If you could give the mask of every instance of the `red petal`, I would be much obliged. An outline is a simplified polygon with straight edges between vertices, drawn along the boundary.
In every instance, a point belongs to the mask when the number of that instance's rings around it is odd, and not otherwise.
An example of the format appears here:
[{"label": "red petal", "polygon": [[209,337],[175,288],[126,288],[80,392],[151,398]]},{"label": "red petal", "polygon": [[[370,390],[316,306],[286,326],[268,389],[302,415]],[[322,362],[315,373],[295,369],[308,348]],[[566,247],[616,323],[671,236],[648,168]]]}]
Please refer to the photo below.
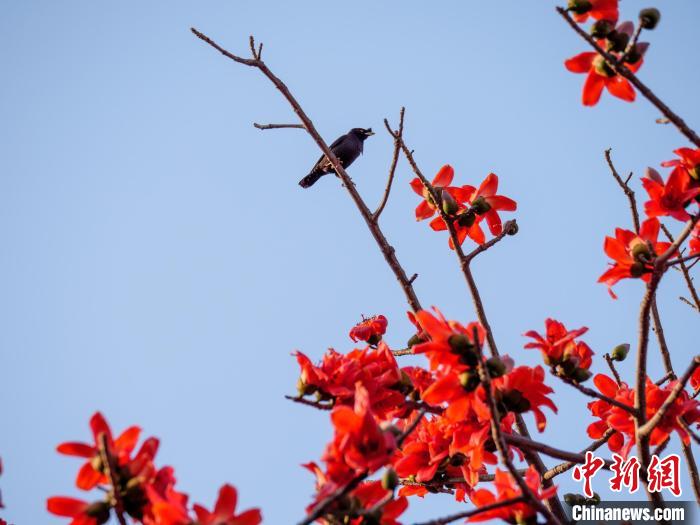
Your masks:
[{"label": "red petal", "polygon": [[237,501],[237,493],[235,488],[228,484],[221,487],[216,504],[215,503],[214,513],[220,518],[226,519],[234,515]]},{"label": "red petal", "polygon": [[83,513],[88,506],[86,502],[78,499],[66,497],[52,497],[47,499],[47,511],[58,516],[69,517],[76,517]]},{"label": "red petal", "polygon": [[445,164],[447,165],[442,166],[432,181],[432,185],[435,186],[445,187],[450,185],[453,179],[454,175],[454,169],[449,164]]},{"label": "red petal", "polygon": [[585,106],[593,106],[597,104],[600,99],[601,94],[605,85],[605,78],[592,71],[588,75],[584,84],[582,96],[582,101]]},{"label": "red petal", "polygon": [[92,446],[88,445],[84,443],[72,442],[61,443],[57,448],[57,452],[65,455],[81,457],[86,458],[90,458],[97,454],[97,450]]},{"label": "red petal", "polygon": [[608,90],[612,95],[623,100],[631,102],[635,100],[636,92],[628,80],[618,76],[608,79],[605,83]]}]

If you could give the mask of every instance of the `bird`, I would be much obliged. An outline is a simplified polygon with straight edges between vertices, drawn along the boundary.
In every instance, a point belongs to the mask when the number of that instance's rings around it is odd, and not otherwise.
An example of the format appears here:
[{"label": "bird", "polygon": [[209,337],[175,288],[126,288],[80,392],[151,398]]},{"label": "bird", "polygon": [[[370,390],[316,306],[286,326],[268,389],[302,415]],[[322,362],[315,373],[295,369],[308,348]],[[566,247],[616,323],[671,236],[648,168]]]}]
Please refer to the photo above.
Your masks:
[{"label": "bird", "polygon": [[[374,134],[371,128],[353,128],[347,134],[343,135],[334,141],[330,146],[330,150],[338,159],[343,168],[349,167],[363,151],[363,145],[365,140]],[[304,177],[299,181],[299,185],[303,188],[309,188],[315,183],[324,175],[335,172],[331,163],[324,154],[312,168],[309,174]]]}]

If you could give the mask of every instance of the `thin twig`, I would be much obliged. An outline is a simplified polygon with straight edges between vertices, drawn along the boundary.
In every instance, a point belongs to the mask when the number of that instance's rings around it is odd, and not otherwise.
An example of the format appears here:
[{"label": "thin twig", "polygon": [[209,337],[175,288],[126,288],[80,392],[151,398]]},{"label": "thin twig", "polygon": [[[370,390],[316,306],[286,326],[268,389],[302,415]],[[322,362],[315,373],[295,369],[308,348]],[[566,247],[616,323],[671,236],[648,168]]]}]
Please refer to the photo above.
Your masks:
[{"label": "thin twig", "polygon": [[[566,461],[555,466],[548,470],[544,475],[544,479],[551,479],[571,469],[578,463],[570,461]],[[609,428],[602,437],[595,441],[581,452],[582,455],[585,459],[585,453],[589,451],[594,451],[601,447],[603,444],[607,443],[612,436],[617,432],[613,429]]]},{"label": "thin twig", "polygon": [[511,476],[519,487],[528,504],[529,504],[546,518],[548,523],[557,524],[561,524],[560,520],[542,503],[515,467],[509,456],[505,439],[500,426],[500,421],[493,395],[490,373],[488,369],[485,365],[485,361],[479,339],[475,329],[473,339],[476,345],[478,364],[478,373],[485,396],[490,415],[491,436],[499,455],[501,463],[506,467]]},{"label": "thin twig", "polygon": [[[683,300],[695,309],[700,313],[700,297],[694,285],[693,279],[690,275],[688,266],[685,263],[685,261],[680,261],[679,265],[694,304],[689,302],[686,298],[680,298]],[[661,228],[664,233],[670,242],[675,241],[670,231],[665,225],[661,224]]]},{"label": "thin twig", "polygon": [[[396,170],[401,150],[399,139],[403,133],[404,124],[405,106],[400,109],[399,127],[394,138],[394,149],[387,182],[384,194],[382,200],[372,216],[374,221],[377,222],[388,201]],[[384,123],[393,135],[393,133],[390,129],[387,119],[384,119]]]},{"label": "thin twig", "polygon": [[639,213],[636,201],[635,192],[630,187],[628,183],[630,178],[623,180],[616,169],[611,158],[611,148],[608,148],[604,153],[606,161],[614,178],[627,197],[628,198],[633,221],[634,228],[636,233],[639,233],[640,225]]},{"label": "thin twig", "polygon": [[395,254],[395,250],[388,242],[381,229],[372,219],[372,213],[356,189],[352,180],[316,129],[313,123],[284,83],[272,72],[261,59],[245,59],[227,51],[201,32],[192,27],[193,34],[228,58],[238,63],[256,68],[268,78],[288,102],[301,121],[303,126],[329,161],[358,209],[381,251],[403,290],[410,307],[415,311],[421,310],[421,305],[404,269],[399,262]]},{"label": "thin twig", "polygon": [[103,432],[98,435],[98,449],[105,473],[109,479],[112,486],[111,497],[114,510],[120,525],[126,525],[126,519],[124,515],[124,510],[120,485],[117,472],[117,467],[110,447],[108,435]]},{"label": "thin twig", "polygon": [[417,523],[413,525],[445,525],[458,520],[472,517],[493,510],[499,509],[525,501],[525,496],[519,496],[519,497],[508,499],[467,511],[465,511],[425,522]]},{"label": "thin twig", "polygon": [[651,307],[651,313],[654,324],[654,331],[657,337],[660,351],[666,372],[672,379],[675,379],[675,373],[672,362],[669,349],[666,340],[658,309],[656,297],[654,297]]},{"label": "thin twig", "polygon": [[616,73],[625,78],[635,86],[644,97],[648,100],[693,143],[696,147],[700,147],[700,137],[686,124],[682,118],[675,113],[662,101],[632,72],[623,64],[619,63],[615,57],[600,47],[594,38],[587,33],[573,20],[568,12],[564,8],[556,7],[557,11],[577,34],[583,38],[588,44],[604,58],[606,62]]},{"label": "thin twig", "polygon": [[596,398],[626,411],[634,416],[636,412],[635,408],[626,404],[616,400],[574,381],[566,377],[561,376],[557,375],[564,383],[568,384],[587,396]]},{"label": "thin twig", "polygon": [[610,354],[605,352],[604,357],[604,358],[607,364],[615,378],[616,382],[619,386],[621,386],[622,382],[620,377],[618,371],[617,371],[612,358]]},{"label": "thin twig", "polygon": [[293,128],[294,129],[305,129],[302,124],[260,124],[255,122],[253,123],[254,127],[260,130],[281,129]]},{"label": "thin twig", "polygon": [[[518,448],[522,450],[533,450],[554,458],[579,464],[585,462],[585,453],[565,451],[537,441],[532,440],[516,434],[503,434],[503,439],[510,445]],[[613,463],[609,460],[605,460],[605,466],[607,467]]]},{"label": "thin twig", "polygon": [[291,396],[289,395],[284,395],[285,399],[301,404],[309,406],[321,410],[333,410],[333,403],[324,403],[317,401],[308,400],[302,397]]}]

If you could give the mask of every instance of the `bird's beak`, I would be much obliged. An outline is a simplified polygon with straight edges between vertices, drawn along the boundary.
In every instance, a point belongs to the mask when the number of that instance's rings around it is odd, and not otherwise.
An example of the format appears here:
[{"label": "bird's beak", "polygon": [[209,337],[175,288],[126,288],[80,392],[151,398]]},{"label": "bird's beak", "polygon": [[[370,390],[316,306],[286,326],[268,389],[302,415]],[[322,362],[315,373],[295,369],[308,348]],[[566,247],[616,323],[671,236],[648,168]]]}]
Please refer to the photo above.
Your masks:
[{"label": "bird's beak", "polygon": [[367,129],[365,132],[366,136],[371,136],[375,134],[376,133],[371,130],[372,129]]}]

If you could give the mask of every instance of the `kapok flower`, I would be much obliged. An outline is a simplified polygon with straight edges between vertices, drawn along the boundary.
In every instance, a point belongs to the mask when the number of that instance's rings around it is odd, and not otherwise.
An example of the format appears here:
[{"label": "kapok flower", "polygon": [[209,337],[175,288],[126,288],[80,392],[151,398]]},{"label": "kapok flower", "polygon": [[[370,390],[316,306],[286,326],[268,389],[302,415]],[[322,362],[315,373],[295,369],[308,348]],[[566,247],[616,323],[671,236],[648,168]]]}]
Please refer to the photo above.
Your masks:
[{"label": "kapok flower", "polygon": [[324,356],[319,366],[315,366],[306,355],[300,352],[295,353],[301,369],[301,373],[298,386],[300,395],[318,394],[321,399],[332,400],[335,406],[342,405],[352,406],[355,402],[356,386],[359,381],[368,392],[374,413],[383,421],[399,415],[404,409],[407,385],[403,382],[404,377],[392,353],[384,343],[380,342],[376,349],[371,348],[357,349],[345,355],[339,353],[331,349]]},{"label": "kapok flower", "polygon": [[499,182],[497,175],[490,172],[481,184],[478,189],[471,186],[463,186],[463,191],[467,192],[467,198],[471,205],[477,215],[483,215],[492,234],[497,235],[501,234],[502,230],[501,220],[498,211],[515,211],[517,208],[517,203],[513,200],[507,197],[496,194]]},{"label": "kapok flower", "polygon": [[673,167],[680,170],[690,179],[691,185],[694,185],[700,183],[700,148],[696,149],[695,149],[685,147],[674,150],[674,153],[680,157],[679,159],[675,159],[664,162],[660,164],[665,167]]},{"label": "kapok flower", "polygon": [[546,418],[540,407],[545,406],[551,409],[556,414],[558,410],[556,406],[548,396],[554,391],[544,383],[544,369],[540,366],[535,367],[517,366],[508,373],[498,378],[493,379],[493,386],[497,394],[497,398],[507,411],[517,413],[532,411],[535,418],[537,429],[541,432],[546,428]]},{"label": "kapok flower", "polygon": [[386,331],[388,322],[384,315],[377,315],[363,320],[352,328],[349,333],[349,337],[355,342],[359,340],[367,342],[370,346],[376,346],[382,338]]},{"label": "kapok flower", "polygon": [[99,450],[99,440],[101,435],[106,435],[108,446],[118,465],[124,465],[130,460],[130,456],[138,441],[140,433],[140,428],[136,426],[128,427],[115,441],[112,437],[111,429],[101,413],[97,411],[90,420],[90,425],[95,443],[91,444],[76,442],[67,442],[60,444],[57,448],[58,453],[89,459],[80,469],[76,481],[77,487],[86,490],[90,490],[100,483],[107,481],[101,461]]},{"label": "kapok flower", "polygon": [[657,241],[660,225],[658,219],[650,218],[643,222],[638,235],[631,231],[619,228],[615,229],[615,237],[606,237],[604,245],[605,253],[615,261],[611,267],[599,277],[598,282],[607,284],[610,295],[614,298],[618,297],[612,292],[612,287],[621,280],[627,278],[640,278],[646,282],[649,281],[653,267],[654,259],[665,252],[671,245],[671,243]]},{"label": "kapok flower", "polygon": [[549,318],[545,320],[546,333],[544,337],[533,330],[526,332],[525,336],[533,338],[534,342],[526,343],[525,348],[538,348],[541,352],[545,363],[552,368],[553,373],[579,381],[583,381],[590,377],[588,370],[591,366],[594,353],[590,347],[583,341],[575,341],[576,338],[587,332],[588,328],[584,327],[570,331],[560,322]]},{"label": "kapok flower", "polygon": [[69,525],[100,525],[109,521],[110,513],[110,507],[106,502],[102,501],[91,503],[74,498],[66,497],[52,497],[47,499],[47,510],[52,514],[59,516],[73,518]]},{"label": "kapok flower", "polygon": [[[613,435],[607,445],[613,451],[620,451],[625,458],[635,443],[635,424],[633,416],[627,411],[601,400],[592,401],[588,406],[594,416],[600,419],[589,426],[588,435],[596,440],[611,427],[620,435]],[[690,397],[686,391],[682,391],[650,435],[650,444],[655,447],[666,441],[672,432],[676,432],[684,443],[690,443],[690,437],[678,418],[683,418],[687,424],[692,424],[700,420],[700,403]],[[604,374],[597,374],[594,379],[594,383],[601,393],[626,405],[633,406],[635,394],[625,382],[620,385]],[[647,378],[646,385],[646,418],[651,418],[659,409],[677,384],[677,380],[660,387]]]},{"label": "kapok flower", "polygon": [[373,508],[391,493],[382,486],[382,481],[376,481],[367,481],[362,483],[351,493],[350,497],[356,504],[358,517],[349,521],[353,525],[400,525],[398,519],[408,507],[408,500],[404,497],[395,498],[390,500],[372,513],[368,515],[364,513]]},{"label": "kapok flower", "polygon": [[[442,195],[442,191],[446,191],[455,202],[458,205],[466,200],[462,188],[450,186],[454,177],[454,169],[449,165],[444,165],[440,169],[431,183],[438,195]],[[410,184],[415,193],[416,193],[424,199],[417,207],[415,211],[416,219],[419,221],[427,219],[436,214],[438,205],[420,179],[417,177],[411,180]]]},{"label": "kapok flower", "polygon": [[689,255],[693,255],[700,254],[700,221],[694,228],[690,235],[689,246]]},{"label": "kapok flower", "polygon": [[[498,187],[498,177],[493,173],[489,173],[477,190],[474,186],[466,185],[461,188],[461,199],[470,205],[456,215],[456,219],[453,223],[457,236],[459,244],[463,243],[467,236],[480,245],[486,240],[480,225],[481,220],[485,218],[490,231],[494,236],[502,233],[502,224],[498,211],[516,211],[517,203],[510,198],[496,194]],[[429,225],[436,231],[443,231],[448,228],[442,217],[436,217]],[[450,237],[450,247],[454,249],[454,245]]]},{"label": "kapok flower", "polygon": [[605,20],[610,21],[613,25],[617,22],[619,15],[618,0],[569,0],[569,7],[573,14],[573,18],[579,23],[584,23],[588,21],[589,17],[599,20]]},{"label": "kapok flower", "polygon": [[[474,492],[471,497],[472,502],[478,507],[482,507],[506,500],[519,497],[522,493],[513,478],[506,472],[496,469],[494,483],[496,494],[486,489],[479,489]],[[469,522],[477,522],[500,518],[508,523],[514,524],[529,523],[537,516],[537,510],[527,502],[522,502],[484,512],[470,518]],[[525,482],[538,500],[545,500],[555,495],[557,490],[555,486],[544,489],[540,488],[541,481],[539,475],[532,465],[530,466],[524,476]]]},{"label": "kapok flower", "polygon": [[213,510],[209,511],[201,505],[195,504],[193,509],[197,517],[197,523],[200,525],[258,525],[262,520],[262,516],[260,510],[256,508],[245,511],[236,515],[237,497],[237,491],[232,485],[226,484],[221,487]]},{"label": "kapok flower", "polygon": [[193,520],[189,517],[188,504],[188,496],[175,490],[176,481],[172,467],[167,466],[160,468],[153,477],[152,482],[146,485],[146,496],[149,503],[144,510],[144,515],[143,519],[144,525],[190,525]]},{"label": "kapok flower", "polygon": [[[610,94],[625,101],[631,102],[635,100],[636,96],[635,90],[629,81],[616,73],[606,62],[604,58],[596,52],[583,52],[565,61],[564,65],[571,73],[587,74],[586,80],[583,87],[582,100],[584,106],[595,106],[600,99],[603,89],[607,89]],[[643,63],[643,55],[649,45],[640,43],[637,47],[638,56],[635,62],[625,64],[630,71],[637,72]],[[602,39],[597,41],[601,47],[606,48],[606,41]],[[627,26],[617,29],[618,32],[628,31]]]},{"label": "kapok flower", "polygon": [[685,170],[677,168],[672,171],[665,184],[658,172],[650,168],[647,172],[647,176],[642,178],[642,183],[650,198],[644,205],[645,214],[649,217],[669,216],[681,221],[689,220],[690,216],[686,209],[700,193],[700,184],[691,187],[692,179]]},{"label": "kapok flower", "polygon": [[465,326],[456,321],[448,321],[437,308],[434,308],[434,314],[427,310],[423,310],[416,313],[416,319],[430,340],[412,346],[415,354],[425,353],[433,370],[440,368],[455,368],[462,372],[467,366],[474,367],[478,361],[474,336],[476,332],[479,346],[483,346],[485,335],[485,331],[479,323],[473,322]]},{"label": "kapok flower", "polygon": [[336,483],[347,483],[351,477],[360,472],[372,473],[388,463],[396,446],[396,440],[394,435],[391,431],[382,429],[376,420],[371,410],[371,405],[368,392],[362,384],[357,382],[354,407],[344,406],[337,406],[331,413],[331,420],[335,429],[334,439],[328,446],[322,458],[327,466],[327,475],[330,480]]}]

